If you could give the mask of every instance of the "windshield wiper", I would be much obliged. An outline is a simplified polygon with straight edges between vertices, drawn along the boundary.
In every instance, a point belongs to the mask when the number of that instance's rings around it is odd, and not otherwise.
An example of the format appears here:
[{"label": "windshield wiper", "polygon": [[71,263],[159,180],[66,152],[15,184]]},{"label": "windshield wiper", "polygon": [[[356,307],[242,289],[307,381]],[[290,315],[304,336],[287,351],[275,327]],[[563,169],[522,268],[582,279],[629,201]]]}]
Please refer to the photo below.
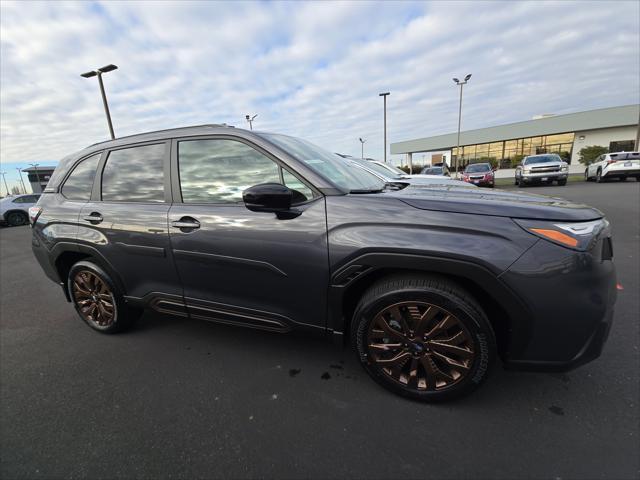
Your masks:
[{"label": "windshield wiper", "polygon": [[349,191],[349,193],[354,194],[363,194],[376,193],[380,193],[385,189],[354,189]]}]

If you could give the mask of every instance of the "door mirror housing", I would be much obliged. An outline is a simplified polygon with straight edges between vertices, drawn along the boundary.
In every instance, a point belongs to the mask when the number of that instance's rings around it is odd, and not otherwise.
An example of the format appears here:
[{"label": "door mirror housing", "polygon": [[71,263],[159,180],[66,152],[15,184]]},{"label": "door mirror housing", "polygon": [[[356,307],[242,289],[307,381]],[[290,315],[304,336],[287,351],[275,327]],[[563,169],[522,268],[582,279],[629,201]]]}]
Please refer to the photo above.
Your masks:
[{"label": "door mirror housing", "polygon": [[247,209],[257,212],[272,212],[276,213],[289,211],[291,207],[293,195],[293,191],[284,185],[277,183],[264,183],[250,187],[243,192],[243,200]]}]

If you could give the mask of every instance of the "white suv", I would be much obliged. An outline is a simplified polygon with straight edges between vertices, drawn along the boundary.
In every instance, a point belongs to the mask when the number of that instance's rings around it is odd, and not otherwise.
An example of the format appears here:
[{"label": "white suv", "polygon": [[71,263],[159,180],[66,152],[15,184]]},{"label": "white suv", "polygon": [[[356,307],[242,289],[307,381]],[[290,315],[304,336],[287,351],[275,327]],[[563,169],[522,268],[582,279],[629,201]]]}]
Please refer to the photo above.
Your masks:
[{"label": "white suv", "polygon": [[613,178],[617,178],[623,181],[630,177],[634,177],[636,181],[640,181],[640,152],[619,152],[600,155],[597,160],[585,169],[585,180],[588,181],[594,180],[599,183],[607,179]]},{"label": "white suv", "polygon": [[28,194],[26,195],[9,196],[0,200],[0,222],[5,222],[11,226],[25,225],[29,223],[29,208],[35,205],[38,201],[40,197],[40,194]]}]

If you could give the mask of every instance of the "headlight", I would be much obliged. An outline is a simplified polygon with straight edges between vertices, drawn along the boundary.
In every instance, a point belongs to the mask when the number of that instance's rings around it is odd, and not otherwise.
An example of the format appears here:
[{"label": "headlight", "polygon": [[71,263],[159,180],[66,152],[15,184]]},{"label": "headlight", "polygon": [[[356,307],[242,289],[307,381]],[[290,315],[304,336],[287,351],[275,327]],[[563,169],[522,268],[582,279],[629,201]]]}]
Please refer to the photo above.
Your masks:
[{"label": "headlight", "polygon": [[542,221],[514,219],[517,224],[528,232],[552,242],[575,250],[586,251],[590,249],[602,231],[609,226],[609,222],[603,218],[597,220],[585,222],[557,223]]},{"label": "headlight", "polygon": [[562,166],[561,169],[561,171],[568,171],[568,166]]}]

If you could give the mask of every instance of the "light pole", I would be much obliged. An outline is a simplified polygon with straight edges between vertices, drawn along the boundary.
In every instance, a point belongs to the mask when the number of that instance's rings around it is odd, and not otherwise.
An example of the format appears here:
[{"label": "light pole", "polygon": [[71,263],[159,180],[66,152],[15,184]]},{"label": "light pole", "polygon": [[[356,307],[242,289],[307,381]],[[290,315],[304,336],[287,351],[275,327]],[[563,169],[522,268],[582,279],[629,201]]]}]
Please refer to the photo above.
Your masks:
[{"label": "light pole", "polygon": [[43,190],[42,189],[39,177],[39,173],[37,167],[40,165],[37,163],[30,163],[29,165],[33,166],[35,169],[35,171],[37,179],[37,183],[40,190],[40,192],[33,192],[35,193],[39,193]]},{"label": "light pole", "polygon": [[6,172],[0,172],[0,175],[2,175],[5,187],[7,194],[8,197],[10,194],[6,180]]},{"label": "light pole", "polygon": [[250,130],[252,130],[252,123],[254,119],[259,115],[257,114],[251,116],[247,114],[245,117],[250,126]]},{"label": "light pole", "polygon": [[111,139],[115,139],[115,137],[112,123],[109,109],[105,92],[102,78],[102,74],[115,70],[118,68],[116,65],[110,64],[99,69],[81,74],[81,76],[85,78],[89,78],[94,76],[98,77],[99,84],[104,107],[105,113],[107,118]]},{"label": "light pole", "polygon": [[462,104],[463,86],[468,82],[472,75],[468,73],[461,82],[458,78],[453,78],[453,80],[456,84],[460,86],[459,109],[459,114],[457,136],[457,152],[454,164],[455,174],[455,178],[458,178],[458,159],[460,156],[460,140],[461,118]]},{"label": "light pole", "polygon": [[387,107],[386,109],[387,101],[387,96],[390,95],[390,92],[386,92],[384,93],[380,93],[379,96],[382,96],[384,100],[384,161],[386,164],[387,160],[387,113],[386,115]]},{"label": "light pole", "polygon": [[17,172],[18,170],[20,182],[22,186],[25,195],[27,193],[25,184],[24,183],[21,173],[22,172],[20,168],[21,167],[16,167]]},{"label": "light pole", "polygon": [[364,159],[364,143],[367,141],[359,137],[359,140],[361,144],[361,158]]}]

